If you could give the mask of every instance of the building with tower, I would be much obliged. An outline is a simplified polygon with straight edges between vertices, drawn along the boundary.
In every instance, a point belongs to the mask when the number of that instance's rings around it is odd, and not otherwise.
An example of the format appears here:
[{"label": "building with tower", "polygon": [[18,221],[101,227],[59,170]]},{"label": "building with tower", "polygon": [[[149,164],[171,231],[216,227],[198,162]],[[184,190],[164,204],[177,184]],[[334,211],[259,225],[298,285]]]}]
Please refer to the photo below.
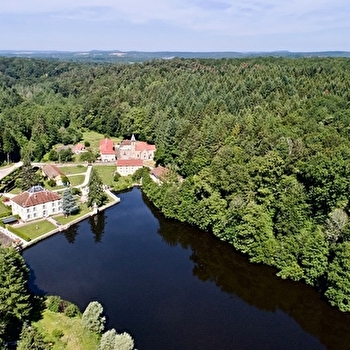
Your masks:
[{"label": "building with tower", "polygon": [[124,140],[118,145],[116,150],[117,152],[117,159],[132,159],[149,160],[153,160],[156,149],[155,145],[149,144],[143,141],[137,141],[133,133],[130,140]]}]

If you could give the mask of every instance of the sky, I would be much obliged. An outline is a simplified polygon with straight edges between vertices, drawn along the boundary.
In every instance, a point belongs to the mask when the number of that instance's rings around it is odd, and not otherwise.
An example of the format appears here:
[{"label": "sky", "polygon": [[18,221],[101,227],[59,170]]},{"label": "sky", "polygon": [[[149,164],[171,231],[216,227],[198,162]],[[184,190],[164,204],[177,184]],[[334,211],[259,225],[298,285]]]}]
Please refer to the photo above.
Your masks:
[{"label": "sky", "polygon": [[72,51],[108,50],[131,51],[187,51],[208,52],[223,51],[246,52],[286,50],[296,52],[323,51],[350,51],[350,0],[344,0],[122,0],[13,0],[3,1],[0,7],[0,50],[49,50]]}]

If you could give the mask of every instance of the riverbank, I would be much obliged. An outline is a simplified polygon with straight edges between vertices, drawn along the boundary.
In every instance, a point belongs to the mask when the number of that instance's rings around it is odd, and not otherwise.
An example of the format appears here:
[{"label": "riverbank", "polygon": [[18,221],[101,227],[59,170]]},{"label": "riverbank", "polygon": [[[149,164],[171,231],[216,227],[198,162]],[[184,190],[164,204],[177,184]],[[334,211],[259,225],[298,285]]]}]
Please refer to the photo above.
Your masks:
[{"label": "riverbank", "polygon": [[[99,212],[103,211],[114,205],[118,204],[120,202],[120,198],[111,192],[110,190],[106,189],[105,191],[108,196],[111,200],[106,204],[96,209],[92,209],[88,212],[82,215],[77,216],[79,217],[71,216],[72,220],[64,224],[62,224],[55,219],[58,217],[50,217],[28,222],[30,223],[23,223],[16,226],[13,231],[9,230],[10,229],[0,227],[0,233],[7,245],[15,245],[21,249],[25,249],[59,232],[65,231],[70,227],[90,217],[95,215]],[[23,239],[21,236],[16,234],[16,228],[20,227],[22,229],[31,226],[35,225],[37,229],[42,226],[47,227],[40,224],[44,221],[50,223],[50,228],[54,226],[55,228],[45,232],[41,233],[33,239],[27,240]]]}]

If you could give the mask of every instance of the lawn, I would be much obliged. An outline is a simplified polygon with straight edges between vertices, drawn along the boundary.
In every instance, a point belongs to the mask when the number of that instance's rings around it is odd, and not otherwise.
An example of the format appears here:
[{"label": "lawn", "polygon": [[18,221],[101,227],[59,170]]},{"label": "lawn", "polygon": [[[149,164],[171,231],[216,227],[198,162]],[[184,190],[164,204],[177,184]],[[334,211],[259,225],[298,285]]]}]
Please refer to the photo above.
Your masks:
[{"label": "lawn", "polygon": [[66,187],[67,186],[57,186],[57,185],[52,187],[52,186],[49,185],[48,181],[45,181],[44,185],[45,189],[52,190],[50,191],[55,191],[57,192],[58,190],[62,190],[62,193]]},{"label": "lawn", "polygon": [[[102,134],[98,133],[94,131],[87,131],[83,132],[83,141],[81,142],[85,142],[86,141],[90,143],[90,146],[93,151],[98,151],[99,149],[99,142],[106,137]],[[119,142],[122,140],[119,138],[111,137],[111,139],[115,142]]]},{"label": "lawn", "polygon": [[2,214],[12,213],[11,212],[11,206],[7,206],[2,202],[7,198],[5,197],[0,197],[0,216],[1,218]]},{"label": "lawn", "polygon": [[[54,343],[53,347],[49,349],[58,350],[97,350],[99,343],[99,336],[85,329],[82,324],[81,320],[81,316],[70,318],[61,313],[55,313],[46,309],[43,313],[43,318],[35,323],[42,334],[43,334],[46,341]],[[62,338],[57,338],[52,334],[60,330],[63,334]]]},{"label": "lawn", "polygon": [[69,181],[72,187],[74,187],[83,183],[85,178],[85,175],[70,175],[72,176],[68,176]]},{"label": "lawn", "polygon": [[58,168],[66,175],[66,176],[78,174],[84,173],[87,171],[87,167],[86,167],[82,165],[77,165],[75,166],[63,166]]},{"label": "lawn", "polygon": [[121,176],[118,180],[118,181],[114,183],[113,188],[113,190],[118,191],[124,190],[128,188],[132,187],[132,186],[134,182],[131,175],[127,176]]},{"label": "lawn", "polygon": [[90,210],[87,206],[86,204],[80,204],[80,212],[77,214],[66,217],[63,215],[58,216],[54,217],[55,220],[61,224],[64,225],[71,222],[80,217],[88,213]]},{"label": "lawn", "polygon": [[107,185],[113,187],[114,172],[116,171],[116,167],[113,163],[113,165],[99,165],[94,167],[94,169],[96,169],[98,173],[101,178],[102,182]]},{"label": "lawn", "polygon": [[[15,234],[22,235],[23,238],[29,238],[32,240],[41,236],[55,229],[56,227],[51,223],[46,220],[40,220],[42,221],[37,221],[23,225],[18,227],[18,226],[14,228]],[[11,231],[11,227],[9,227],[10,232]]]},{"label": "lawn", "polygon": [[20,188],[16,187],[14,188],[8,193],[16,195],[21,193],[22,192]]}]

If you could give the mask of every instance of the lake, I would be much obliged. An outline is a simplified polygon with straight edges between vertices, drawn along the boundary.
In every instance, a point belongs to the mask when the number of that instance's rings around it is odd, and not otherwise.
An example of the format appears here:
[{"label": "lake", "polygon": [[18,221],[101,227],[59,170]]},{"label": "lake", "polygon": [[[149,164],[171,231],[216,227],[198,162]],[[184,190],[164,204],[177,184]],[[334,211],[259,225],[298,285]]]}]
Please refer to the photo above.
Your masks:
[{"label": "lake", "polygon": [[97,300],[102,304],[108,319],[107,327],[129,332],[135,340],[138,350],[254,349],[348,349],[350,345],[350,317],[329,306],[314,289],[300,283],[282,280],[275,276],[276,270],[266,266],[249,263],[247,258],[235,252],[231,246],[189,225],[166,219],[149,203],[138,187],[128,192],[117,194],[121,199],[121,203],[92,218],[85,220],[66,231],[55,235],[24,251],[23,256],[31,271],[30,286],[35,293],[60,295],[64,299],[74,302],[83,311],[90,301]]}]

